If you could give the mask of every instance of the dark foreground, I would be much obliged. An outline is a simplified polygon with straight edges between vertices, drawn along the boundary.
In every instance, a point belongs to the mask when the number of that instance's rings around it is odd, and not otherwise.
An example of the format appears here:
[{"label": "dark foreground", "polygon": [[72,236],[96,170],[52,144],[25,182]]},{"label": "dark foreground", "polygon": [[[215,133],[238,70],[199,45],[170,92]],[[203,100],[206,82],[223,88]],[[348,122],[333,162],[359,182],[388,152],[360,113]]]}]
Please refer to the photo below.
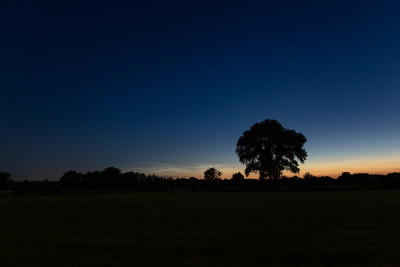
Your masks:
[{"label": "dark foreground", "polygon": [[148,193],[21,197],[0,197],[0,266],[141,266],[162,265],[219,266],[280,265],[284,266],[297,264],[316,265],[337,265],[368,266],[400,265],[400,191],[336,191],[330,192],[230,193]]}]

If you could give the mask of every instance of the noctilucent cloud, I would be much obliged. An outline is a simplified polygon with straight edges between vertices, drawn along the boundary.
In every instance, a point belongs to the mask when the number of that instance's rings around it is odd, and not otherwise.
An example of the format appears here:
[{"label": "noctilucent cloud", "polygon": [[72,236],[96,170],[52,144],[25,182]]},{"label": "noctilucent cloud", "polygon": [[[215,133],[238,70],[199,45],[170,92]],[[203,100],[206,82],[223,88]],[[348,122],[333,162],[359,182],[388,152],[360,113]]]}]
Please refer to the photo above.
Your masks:
[{"label": "noctilucent cloud", "polygon": [[14,180],[58,180],[67,169],[85,172],[115,166],[124,171],[137,171],[164,176],[201,178],[205,168],[217,167],[227,179],[235,172],[244,170],[235,153],[236,140],[253,124],[268,118],[278,120],[284,127],[301,132],[307,137],[306,149],[309,155],[306,164],[300,166],[302,176],[305,172],[336,177],[344,171],[355,172],[384,173],[400,171],[400,22],[399,18],[400,2],[396,1],[99,1],[32,1],[2,1],[0,8],[1,41],[0,78],[0,171],[12,173]]}]

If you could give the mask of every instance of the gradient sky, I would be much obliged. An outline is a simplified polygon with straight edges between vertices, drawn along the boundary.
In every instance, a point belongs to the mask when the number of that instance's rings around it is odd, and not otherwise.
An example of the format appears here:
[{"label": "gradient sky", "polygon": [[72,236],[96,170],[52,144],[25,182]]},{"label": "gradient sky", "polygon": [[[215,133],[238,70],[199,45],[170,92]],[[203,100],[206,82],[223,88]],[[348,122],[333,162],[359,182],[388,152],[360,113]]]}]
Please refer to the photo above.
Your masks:
[{"label": "gradient sky", "polygon": [[245,171],[235,154],[236,143],[241,134],[255,123],[268,118],[280,121],[284,127],[302,132],[308,140],[305,147],[309,155],[300,172],[337,177],[342,171],[380,173],[400,171],[400,1],[394,1],[140,1],[5,1],[0,2],[0,72],[0,171],[12,173],[14,180],[58,180],[66,170],[75,170],[83,172],[103,169],[110,166],[118,167],[123,171],[138,171],[157,175],[202,178],[204,169],[215,166],[224,173],[223,177],[230,178],[233,172]]}]

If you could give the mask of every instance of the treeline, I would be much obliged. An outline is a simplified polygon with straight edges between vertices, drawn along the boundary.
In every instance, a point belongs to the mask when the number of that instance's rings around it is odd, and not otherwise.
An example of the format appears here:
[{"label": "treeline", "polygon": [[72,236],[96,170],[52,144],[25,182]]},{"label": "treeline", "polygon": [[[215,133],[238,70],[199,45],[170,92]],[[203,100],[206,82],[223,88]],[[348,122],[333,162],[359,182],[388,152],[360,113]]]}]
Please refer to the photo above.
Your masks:
[{"label": "treeline", "polygon": [[400,189],[400,173],[390,173],[386,175],[379,175],[363,173],[352,174],[345,172],[336,179],[326,176],[318,177],[311,174],[307,173],[302,177],[295,176],[291,177],[283,177],[279,179],[246,179],[239,173],[234,174],[231,179],[223,179],[219,178],[209,179],[198,179],[194,177],[186,178],[161,177],[137,172],[130,172],[122,173],[120,169],[114,167],[110,167],[100,171],[96,171],[84,173],[73,171],[66,171],[58,181],[30,181],[16,182],[11,179],[11,175],[6,173],[0,173],[0,191],[4,194],[51,193],[74,192],[97,191],[196,191],[200,192],[205,191],[290,191],[313,190],[338,190],[371,188],[376,189]]},{"label": "treeline", "polygon": [[328,187],[359,186],[374,186],[389,189],[400,188],[400,173],[390,173],[386,175],[378,175],[365,173],[351,174],[348,172],[344,172],[336,179],[326,176],[317,176],[307,173],[302,177],[295,176],[291,177],[284,176],[279,179],[244,179],[243,175],[239,173],[233,174],[231,179],[222,179],[217,175],[210,175],[206,172],[213,169],[212,167],[205,172],[205,179],[198,179],[194,177],[186,178],[161,177],[137,172],[130,172],[122,173],[119,168],[110,167],[100,171],[88,172],[84,174],[74,171],[68,171],[60,178],[60,186],[62,190],[157,190],[165,191],[172,190],[193,190],[210,189],[214,190],[245,189],[256,189],[275,190],[286,189],[283,187],[291,187],[295,189],[301,189],[305,187],[317,187],[324,188]]},{"label": "treeline", "polygon": [[20,181],[13,181],[10,173],[0,172],[0,196],[7,195],[18,195],[31,193],[48,194],[52,194],[61,193],[62,189],[61,189],[59,181],[51,181],[47,180],[41,181],[29,181],[27,180],[19,182]]}]

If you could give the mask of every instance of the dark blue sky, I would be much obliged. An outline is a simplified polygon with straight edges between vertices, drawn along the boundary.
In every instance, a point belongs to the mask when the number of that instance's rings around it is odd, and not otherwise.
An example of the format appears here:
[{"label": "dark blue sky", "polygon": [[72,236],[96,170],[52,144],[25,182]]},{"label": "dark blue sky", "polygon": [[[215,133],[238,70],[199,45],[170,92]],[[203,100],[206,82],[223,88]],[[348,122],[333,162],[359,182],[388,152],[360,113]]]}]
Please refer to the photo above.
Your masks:
[{"label": "dark blue sky", "polygon": [[10,172],[15,180],[32,179],[57,179],[66,171],[72,169],[84,172],[114,166],[122,169],[182,177],[195,176],[200,178],[206,168],[214,166],[221,170],[228,179],[233,172],[245,170],[234,153],[237,138],[253,124],[268,118],[280,121],[284,127],[302,132],[308,139],[306,146],[309,156],[301,172],[336,176],[343,171],[385,173],[400,170],[400,1],[110,1],[32,1],[4,1],[0,3],[1,50],[0,71],[0,171]]}]

